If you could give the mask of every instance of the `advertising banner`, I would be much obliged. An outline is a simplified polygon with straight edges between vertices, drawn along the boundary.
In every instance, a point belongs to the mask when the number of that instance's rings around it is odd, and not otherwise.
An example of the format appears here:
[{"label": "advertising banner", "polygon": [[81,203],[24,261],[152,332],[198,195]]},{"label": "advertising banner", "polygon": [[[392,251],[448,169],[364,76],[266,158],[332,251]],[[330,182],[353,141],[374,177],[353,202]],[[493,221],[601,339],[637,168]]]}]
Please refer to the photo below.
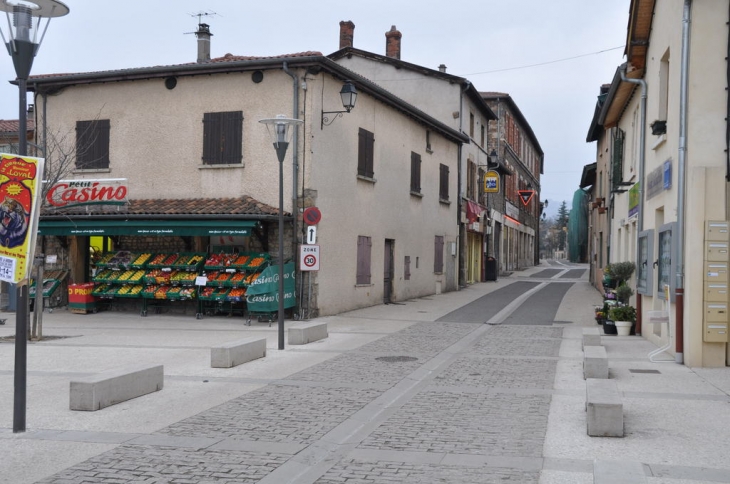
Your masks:
[{"label": "advertising banner", "polygon": [[[249,312],[274,312],[278,310],[279,293],[278,295],[279,269],[278,265],[271,265],[263,270],[260,276],[251,284],[246,293],[246,300]],[[284,265],[284,307],[288,308],[296,306],[295,289],[295,264],[291,262]]]},{"label": "advertising banner", "polygon": [[41,183],[44,159],[0,153],[0,280],[13,283],[17,283],[26,278],[32,265],[33,252],[35,247],[35,235],[38,222],[40,209]]}]

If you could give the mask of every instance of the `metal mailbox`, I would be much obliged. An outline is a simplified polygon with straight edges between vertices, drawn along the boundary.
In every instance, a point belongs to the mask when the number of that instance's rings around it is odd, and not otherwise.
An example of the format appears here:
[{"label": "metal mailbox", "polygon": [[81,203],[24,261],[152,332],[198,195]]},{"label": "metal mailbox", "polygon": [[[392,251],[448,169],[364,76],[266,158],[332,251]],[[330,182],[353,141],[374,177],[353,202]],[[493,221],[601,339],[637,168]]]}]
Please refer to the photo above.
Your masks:
[{"label": "metal mailbox", "polygon": [[708,221],[706,227],[706,240],[711,241],[730,241],[730,227],[728,221]]},{"label": "metal mailbox", "polygon": [[728,322],[728,304],[720,302],[705,302],[705,319],[704,317],[705,322]]},{"label": "metal mailbox", "polygon": [[710,241],[705,242],[705,261],[728,261],[728,254],[729,242]]},{"label": "metal mailbox", "polygon": [[704,300],[708,302],[728,302],[728,283],[705,282],[704,285],[705,289],[704,296]]},{"label": "metal mailbox", "polygon": [[704,280],[708,282],[728,282],[728,262],[706,261],[704,265],[705,273]]},{"label": "metal mailbox", "polygon": [[728,327],[727,323],[723,323],[707,322],[707,320],[704,324],[704,332],[703,339],[705,342],[709,342],[728,343]]}]

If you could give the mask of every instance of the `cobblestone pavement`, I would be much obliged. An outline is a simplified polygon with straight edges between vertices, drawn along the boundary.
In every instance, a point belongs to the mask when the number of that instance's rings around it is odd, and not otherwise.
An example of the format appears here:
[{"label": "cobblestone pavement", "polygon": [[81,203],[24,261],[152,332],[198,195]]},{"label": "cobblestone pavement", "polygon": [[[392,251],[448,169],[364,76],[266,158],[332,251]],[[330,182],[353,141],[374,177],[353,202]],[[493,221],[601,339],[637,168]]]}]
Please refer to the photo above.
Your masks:
[{"label": "cobblestone pavement", "polygon": [[[422,322],[274,382],[167,427],[149,436],[150,445],[124,444],[39,482],[46,484],[75,483],[205,483],[293,482],[361,484],[391,482],[530,483],[539,481],[540,459],[545,436],[552,389],[562,332],[560,327],[473,324],[457,321]],[[478,302],[486,308],[496,303],[487,296]],[[537,288],[527,284],[518,293]]]}]

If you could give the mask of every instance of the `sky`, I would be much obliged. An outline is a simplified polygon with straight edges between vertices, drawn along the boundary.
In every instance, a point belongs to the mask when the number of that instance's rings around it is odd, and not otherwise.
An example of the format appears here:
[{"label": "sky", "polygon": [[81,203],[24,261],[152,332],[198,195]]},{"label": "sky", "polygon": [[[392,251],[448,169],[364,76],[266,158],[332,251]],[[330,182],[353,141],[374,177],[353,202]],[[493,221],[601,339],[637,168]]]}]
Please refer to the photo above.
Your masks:
[{"label": "sky", "polygon": [[[585,165],[595,161],[595,143],[585,143],[601,84],[610,83],[617,68],[623,61],[630,0],[386,0],[369,0],[365,2],[343,2],[339,0],[294,1],[212,0],[63,0],[71,11],[67,16],[53,19],[35,59],[31,75],[88,72],[195,62],[197,54],[195,32],[199,19],[211,26],[211,57],[226,55],[274,56],[314,50],[327,55],[339,49],[339,21],[350,20],[355,24],[353,47],[385,55],[385,33],[394,25],[402,33],[401,60],[435,69],[444,63],[448,73],[467,78],[478,90],[509,93],[532,128],[544,153],[544,172],[541,178],[541,200],[549,200],[548,216],[553,216],[563,200],[570,207]],[[0,57],[0,117],[0,119],[18,119],[18,88],[8,83],[16,77],[10,56]],[[7,40],[7,21],[0,18],[0,26]]]}]

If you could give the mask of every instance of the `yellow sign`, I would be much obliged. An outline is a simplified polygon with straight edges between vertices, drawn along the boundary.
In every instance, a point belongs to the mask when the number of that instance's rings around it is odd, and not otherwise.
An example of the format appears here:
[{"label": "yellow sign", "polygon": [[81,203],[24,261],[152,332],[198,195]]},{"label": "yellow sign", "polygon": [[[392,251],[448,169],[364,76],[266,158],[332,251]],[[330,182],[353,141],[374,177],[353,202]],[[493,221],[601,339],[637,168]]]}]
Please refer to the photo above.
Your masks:
[{"label": "yellow sign", "polygon": [[484,178],[484,193],[499,193],[500,189],[500,179],[499,175],[496,171],[490,170],[485,173]]},{"label": "yellow sign", "polygon": [[35,236],[40,210],[41,186],[44,159],[0,153],[0,280],[15,283],[27,278],[31,266],[35,244]]}]

